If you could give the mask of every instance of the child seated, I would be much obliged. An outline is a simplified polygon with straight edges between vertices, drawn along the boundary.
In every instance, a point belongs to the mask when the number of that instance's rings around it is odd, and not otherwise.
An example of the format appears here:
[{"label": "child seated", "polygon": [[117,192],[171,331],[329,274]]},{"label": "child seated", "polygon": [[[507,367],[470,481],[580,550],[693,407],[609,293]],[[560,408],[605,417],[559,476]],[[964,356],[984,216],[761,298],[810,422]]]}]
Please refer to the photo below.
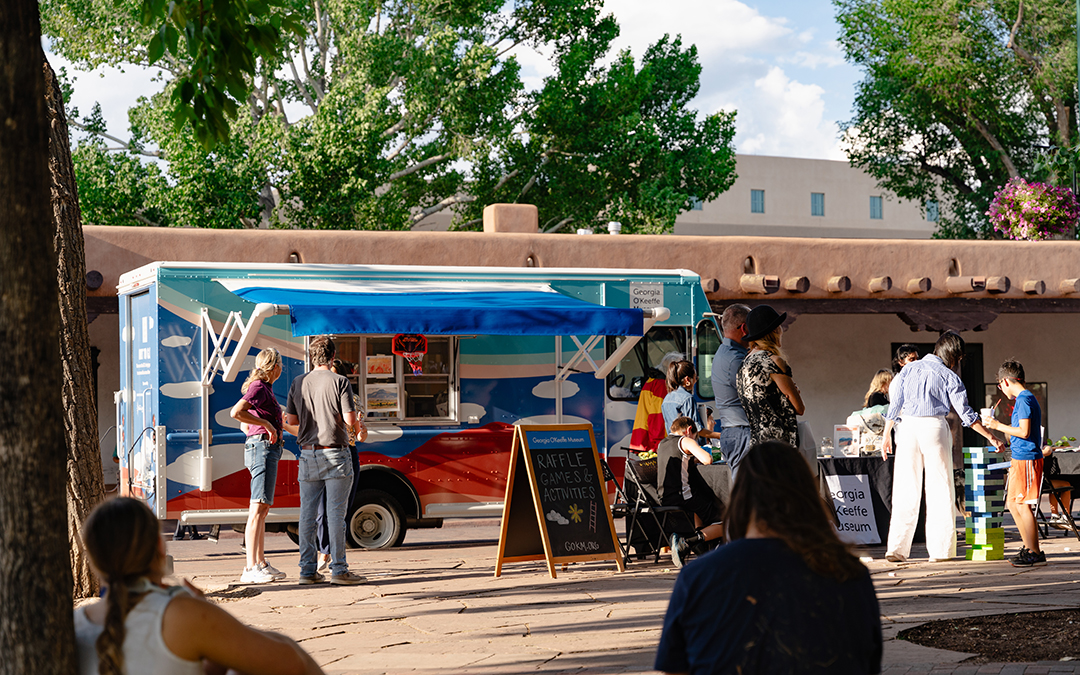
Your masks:
[{"label": "child seated", "polygon": [[[1070,529],[1068,521],[1063,513],[1059,512],[1059,502],[1065,513],[1071,513],[1071,507],[1072,499],[1071,495],[1072,485],[1070,482],[1059,479],[1051,479],[1050,481],[1052,486],[1057,489],[1065,488],[1067,491],[1060,493],[1060,497],[1052,494],[1048,496],[1051,512],[1048,522],[1049,526],[1059,529],[1066,530]],[[1042,451],[1044,461],[1052,455],[1054,449],[1050,446],[1045,446]]]},{"label": "child seated", "polygon": [[677,506],[693,513],[696,530],[695,534],[685,538],[673,533],[671,543],[673,564],[680,569],[693,547],[719,538],[725,533],[720,519],[722,506],[697,471],[697,464],[712,464],[712,455],[696,442],[698,430],[693,420],[683,415],[672,421],[670,434],[657,446],[658,472],[658,486],[661,504],[665,506]]}]

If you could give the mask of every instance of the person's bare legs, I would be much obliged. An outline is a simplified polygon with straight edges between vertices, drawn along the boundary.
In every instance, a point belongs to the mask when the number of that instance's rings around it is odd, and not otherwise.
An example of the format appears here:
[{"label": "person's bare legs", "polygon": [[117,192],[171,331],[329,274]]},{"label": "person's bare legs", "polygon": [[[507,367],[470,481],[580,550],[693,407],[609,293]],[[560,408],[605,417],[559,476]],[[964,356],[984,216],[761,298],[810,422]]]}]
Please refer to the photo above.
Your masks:
[{"label": "person's bare legs", "polygon": [[724,523],[714,523],[704,527],[702,527],[702,519],[696,514],[694,514],[695,526],[697,530],[701,532],[705,541],[709,541],[720,538],[724,535]]},{"label": "person's bare legs", "polygon": [[251,500],[249,508],[249,515],[245,530],[246,567],[251,568],[265,561],[264,545],[265,535],[265,523],[269,508],[269,504]]},{"label": "person's bare legs", "polygon": [[1033,553],[1037,553],[1041,552],[1035,518],[1031,508],[1028,504],[1012,501],[1008,501],[1008,508],[1013,517],[1023,541],[1024,546]]}]

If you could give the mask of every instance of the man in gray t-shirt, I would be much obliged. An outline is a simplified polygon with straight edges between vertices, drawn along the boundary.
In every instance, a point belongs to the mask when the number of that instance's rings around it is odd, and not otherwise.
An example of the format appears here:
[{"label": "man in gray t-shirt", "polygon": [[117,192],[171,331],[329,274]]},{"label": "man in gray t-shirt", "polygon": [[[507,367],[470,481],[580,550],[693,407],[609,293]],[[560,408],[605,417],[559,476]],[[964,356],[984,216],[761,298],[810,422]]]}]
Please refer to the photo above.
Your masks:
[{"label": "man in gray t-shirt", "polygon": [[326,515],[331,553],[331,584],[352,585],[366,582],[364,578],[349,571],[345,556],[345,515],[351,490],[353,471],[347,427],[352,428],[361,442],[366,434],[354,411],[349,380],[329,370],[337,349],[330,337],[320,336],[309,342],[309,354],[313,367],[312,371],[293,379],[288,396],[285,417],[286,425],[299,425],[297,435],[301,451],[298,470],[301,503],[299,528],[300,550],[300,584],[315,584],[325,579],[317,570],[315,513],[325,493]]}]

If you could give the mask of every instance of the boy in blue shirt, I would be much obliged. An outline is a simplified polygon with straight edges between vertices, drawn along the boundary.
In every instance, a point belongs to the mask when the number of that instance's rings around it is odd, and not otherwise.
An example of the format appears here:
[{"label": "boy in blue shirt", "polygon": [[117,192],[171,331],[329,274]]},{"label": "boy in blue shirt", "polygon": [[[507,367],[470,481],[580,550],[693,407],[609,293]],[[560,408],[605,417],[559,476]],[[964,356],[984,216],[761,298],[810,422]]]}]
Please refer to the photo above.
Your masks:
[{"label": "boy in blue shirt", "polygon": [[1015,567],[1044,566],[1047,561],[1044,553],[1040,550],[1038,534],[1033,508],[1038,505],[1043,468],[1043,456],[1041,450],[1041,409],[1034,395],[1026,389],[1024,368],[1018,361],[1006,361],[1000,367],[997,374],[998,386],[1008,399],[1015,400],[1010,427],[992,419],[983,423],[988,429],[1000,431],[1012,437],[1010,444],[1012,457],[1008,476],[1006,504],[1017,526],[1024,544],[1019,553],[1009,560]]}]

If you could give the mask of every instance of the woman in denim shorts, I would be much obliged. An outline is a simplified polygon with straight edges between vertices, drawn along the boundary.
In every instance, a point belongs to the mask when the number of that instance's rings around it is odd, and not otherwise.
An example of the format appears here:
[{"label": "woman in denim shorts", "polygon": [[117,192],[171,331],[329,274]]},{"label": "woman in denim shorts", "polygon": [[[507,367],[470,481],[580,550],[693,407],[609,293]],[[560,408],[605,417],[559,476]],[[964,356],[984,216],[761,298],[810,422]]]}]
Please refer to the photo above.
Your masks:
[{"label": "woman in denim shorts", "polygon": [[265,583],[284,578],[286,574],[270,565],[265,558],[264,547],[265,523],[268,511],[273,502],[278,465],[282,452],[282,437],[283,423],[281,409],[273,393],[272,385],[282,373],[281,356],[275,348],[266,348],[257,355],[254,367],[241,388],[243,396],[230,411],[231,417],[239,421],[247,436],[245,447],[245,464],[251,475],[251,491],[249,515],[245,531],[246,565],[241,577],[241,583]]}]

